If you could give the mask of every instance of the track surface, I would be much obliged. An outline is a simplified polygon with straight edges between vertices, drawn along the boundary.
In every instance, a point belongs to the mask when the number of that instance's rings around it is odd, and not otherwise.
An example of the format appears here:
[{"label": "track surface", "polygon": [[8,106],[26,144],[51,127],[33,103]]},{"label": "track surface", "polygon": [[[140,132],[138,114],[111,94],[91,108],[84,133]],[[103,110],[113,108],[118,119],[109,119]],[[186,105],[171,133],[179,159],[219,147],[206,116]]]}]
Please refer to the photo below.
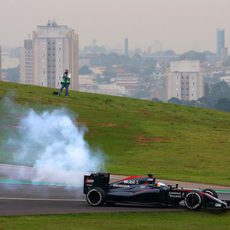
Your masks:
[{"label": "track surface", "polygon": [[[46,214],[80,213],[115,212],[151,212],[174,211],[186,211],[183,208],[179,209],[157,208],[129,206],[122,206],[122,205],[98,207],[91,207],[86,203],[85,198],[82,192],[82,188],[44,185],[18,184],[11,180],[2,182],[2,184],[0,179],[0,216],[15,215],[23,215]],[[22,179],[28,179],[31,177],[30,168],[26,169],[23,176],[17,172],[18,166],[4,165],[0,165],[0,175],[4,176],[5,179],[8,174],[9,179],[16,178],[17,180]],[[229,187],[215,186],[187,183],[178,183],[182,186],[187,187],[199,188],[210,187],[218,189],[229,189]],[[218,194],[220,198],[226,200],[230,200],[230,193],[222,193]],[[113,176],[112,181],[121,178],[119,177]],[[170,182],[172,185],[178,182]],[[165,182],[169,183],[169,181]]]},{"label": "track surface", "polygon": [[169,209],[144,207],[126,206],[118,206],[110,207],[106,206],[100,207],[89,207],[85,201],[70,201],[60,200],[56,201],[46,200],[0,200],[1,208],[0,216],[24,215],[50,214],[62,214],[85,213],[106,213],[111,212],[115,213],[126,212],[151,212],[174,211],[185,211],[185,209]]},{"label": "track surface", "polygon": [[145,212],[174,211],[178,211],[178,209],[155,208],[118,205],[114,206],[95,207],[91,207],[85,202],[85,197],[82,193],[82,189],[72,188],[59,187],[55,186],[37,185],[21,185],[5,184],[1,184],[0,193],[0,216],[15,215],[23,215],[46,214],[83,213],[94,213],[99,212],[103,213],[110,212]]}]

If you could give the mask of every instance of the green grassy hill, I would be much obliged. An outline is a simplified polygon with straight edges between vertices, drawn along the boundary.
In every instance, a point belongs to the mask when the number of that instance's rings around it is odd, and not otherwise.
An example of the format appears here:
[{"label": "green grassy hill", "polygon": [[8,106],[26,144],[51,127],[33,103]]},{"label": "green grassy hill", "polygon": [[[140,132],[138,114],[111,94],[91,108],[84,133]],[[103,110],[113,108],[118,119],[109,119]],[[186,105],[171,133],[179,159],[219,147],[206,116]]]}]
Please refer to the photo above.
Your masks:
[{"label": "green grassy hill", "polygon": [[[230,113],[226,113],[217,111],[175,105],[121,97],[75,92],[71,92],[68,98],[62,96],[60,97],[52,95],[53,89],[9,83],[0,82],[0,98],[3,99],[9,92],[13,92],[15,101],[19,104],[26,105],[38,109],[64,107],[78,114],[78,122],[84,125],[89,129],[86,138],[92,148],[98,148],[102,149],[106,156],[106,167],[108,171],[118,174],[144,174],[152,172],[158,177],[168,179],[172,179],[230,185]],[[4,161],[5,159],[2,153],[0,161]]]}]

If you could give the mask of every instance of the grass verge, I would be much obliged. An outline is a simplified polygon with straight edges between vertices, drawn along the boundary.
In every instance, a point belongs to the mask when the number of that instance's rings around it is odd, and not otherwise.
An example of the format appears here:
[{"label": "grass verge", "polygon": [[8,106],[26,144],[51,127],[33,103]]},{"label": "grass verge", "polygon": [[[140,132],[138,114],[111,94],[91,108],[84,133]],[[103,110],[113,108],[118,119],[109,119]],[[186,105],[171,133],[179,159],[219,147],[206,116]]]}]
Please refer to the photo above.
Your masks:
[{"label": "grass verge", "polygon": [[6,229],[23,230],[27,229],[34,230],[41,229],[46,230],[58,230],[56,229],[67,230],[75,229],[82,230],[86,229],[95,230],[107,230],[124,229],[128,230],[143,229],[151,229],[174,230],[183,230],[185,229],[190,230],[205,229],[214,230],[218,229],[225,230],[229,229],[230,223],[230,212],[222,213],[215,213],[193,212],[186,211],[188,212],[152,213],[124,213],[90,214],[66,215],[31,216],[11,217],[0,217],[0,229]]}]

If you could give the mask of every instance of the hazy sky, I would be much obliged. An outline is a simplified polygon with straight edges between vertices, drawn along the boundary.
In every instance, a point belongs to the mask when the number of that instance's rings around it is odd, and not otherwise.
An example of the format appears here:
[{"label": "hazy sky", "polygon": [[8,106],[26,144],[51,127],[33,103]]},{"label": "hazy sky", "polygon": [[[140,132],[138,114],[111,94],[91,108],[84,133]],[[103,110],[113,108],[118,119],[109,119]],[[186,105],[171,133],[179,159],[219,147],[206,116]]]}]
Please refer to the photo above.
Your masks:
[{"label": "hazy sky", "polygon": [[79,34],[80,40],[80,47],[91,44],[93,39],[96,39],[98,45],[104,45],[113,46],[119,48],[123,48],[123,38],[128,37],[130,48],[140,47],[145,49],[149,46],[156,46],[157,41],[161,42],[164,49],[173,49],[178,52],[182,52],[190,49],[215,51],[216,41],[216,28],[219,27],[225,28],[226,40],[226,46],[228,47],[230,43],[229,37],[230,29],[230,0],[0,0],[0,29],[1,33],[0,38],[0,44],[3,46],[22,46],[24,38],[34,30],[36,30],[37,25],[45,25],[49,19],[55,19],[60,24],[64,24],[74,29]]}]

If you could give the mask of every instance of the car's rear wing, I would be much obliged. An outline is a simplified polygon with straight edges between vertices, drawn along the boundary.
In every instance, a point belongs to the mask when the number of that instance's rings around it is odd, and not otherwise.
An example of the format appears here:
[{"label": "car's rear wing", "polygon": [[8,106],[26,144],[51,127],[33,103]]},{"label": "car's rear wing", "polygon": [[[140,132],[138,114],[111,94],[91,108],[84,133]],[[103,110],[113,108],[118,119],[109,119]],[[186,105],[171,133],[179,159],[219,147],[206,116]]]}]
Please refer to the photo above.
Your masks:
[{"label": "car's rear wing", "polygon": [[110,173],[92,173],[92,174],[84,176],[84,186],[83,190],[84,194],[87,194],[89,190],[93,188],[93,187],[97,187],[101,188],[105,190],[109,185],[110,177]]}]

